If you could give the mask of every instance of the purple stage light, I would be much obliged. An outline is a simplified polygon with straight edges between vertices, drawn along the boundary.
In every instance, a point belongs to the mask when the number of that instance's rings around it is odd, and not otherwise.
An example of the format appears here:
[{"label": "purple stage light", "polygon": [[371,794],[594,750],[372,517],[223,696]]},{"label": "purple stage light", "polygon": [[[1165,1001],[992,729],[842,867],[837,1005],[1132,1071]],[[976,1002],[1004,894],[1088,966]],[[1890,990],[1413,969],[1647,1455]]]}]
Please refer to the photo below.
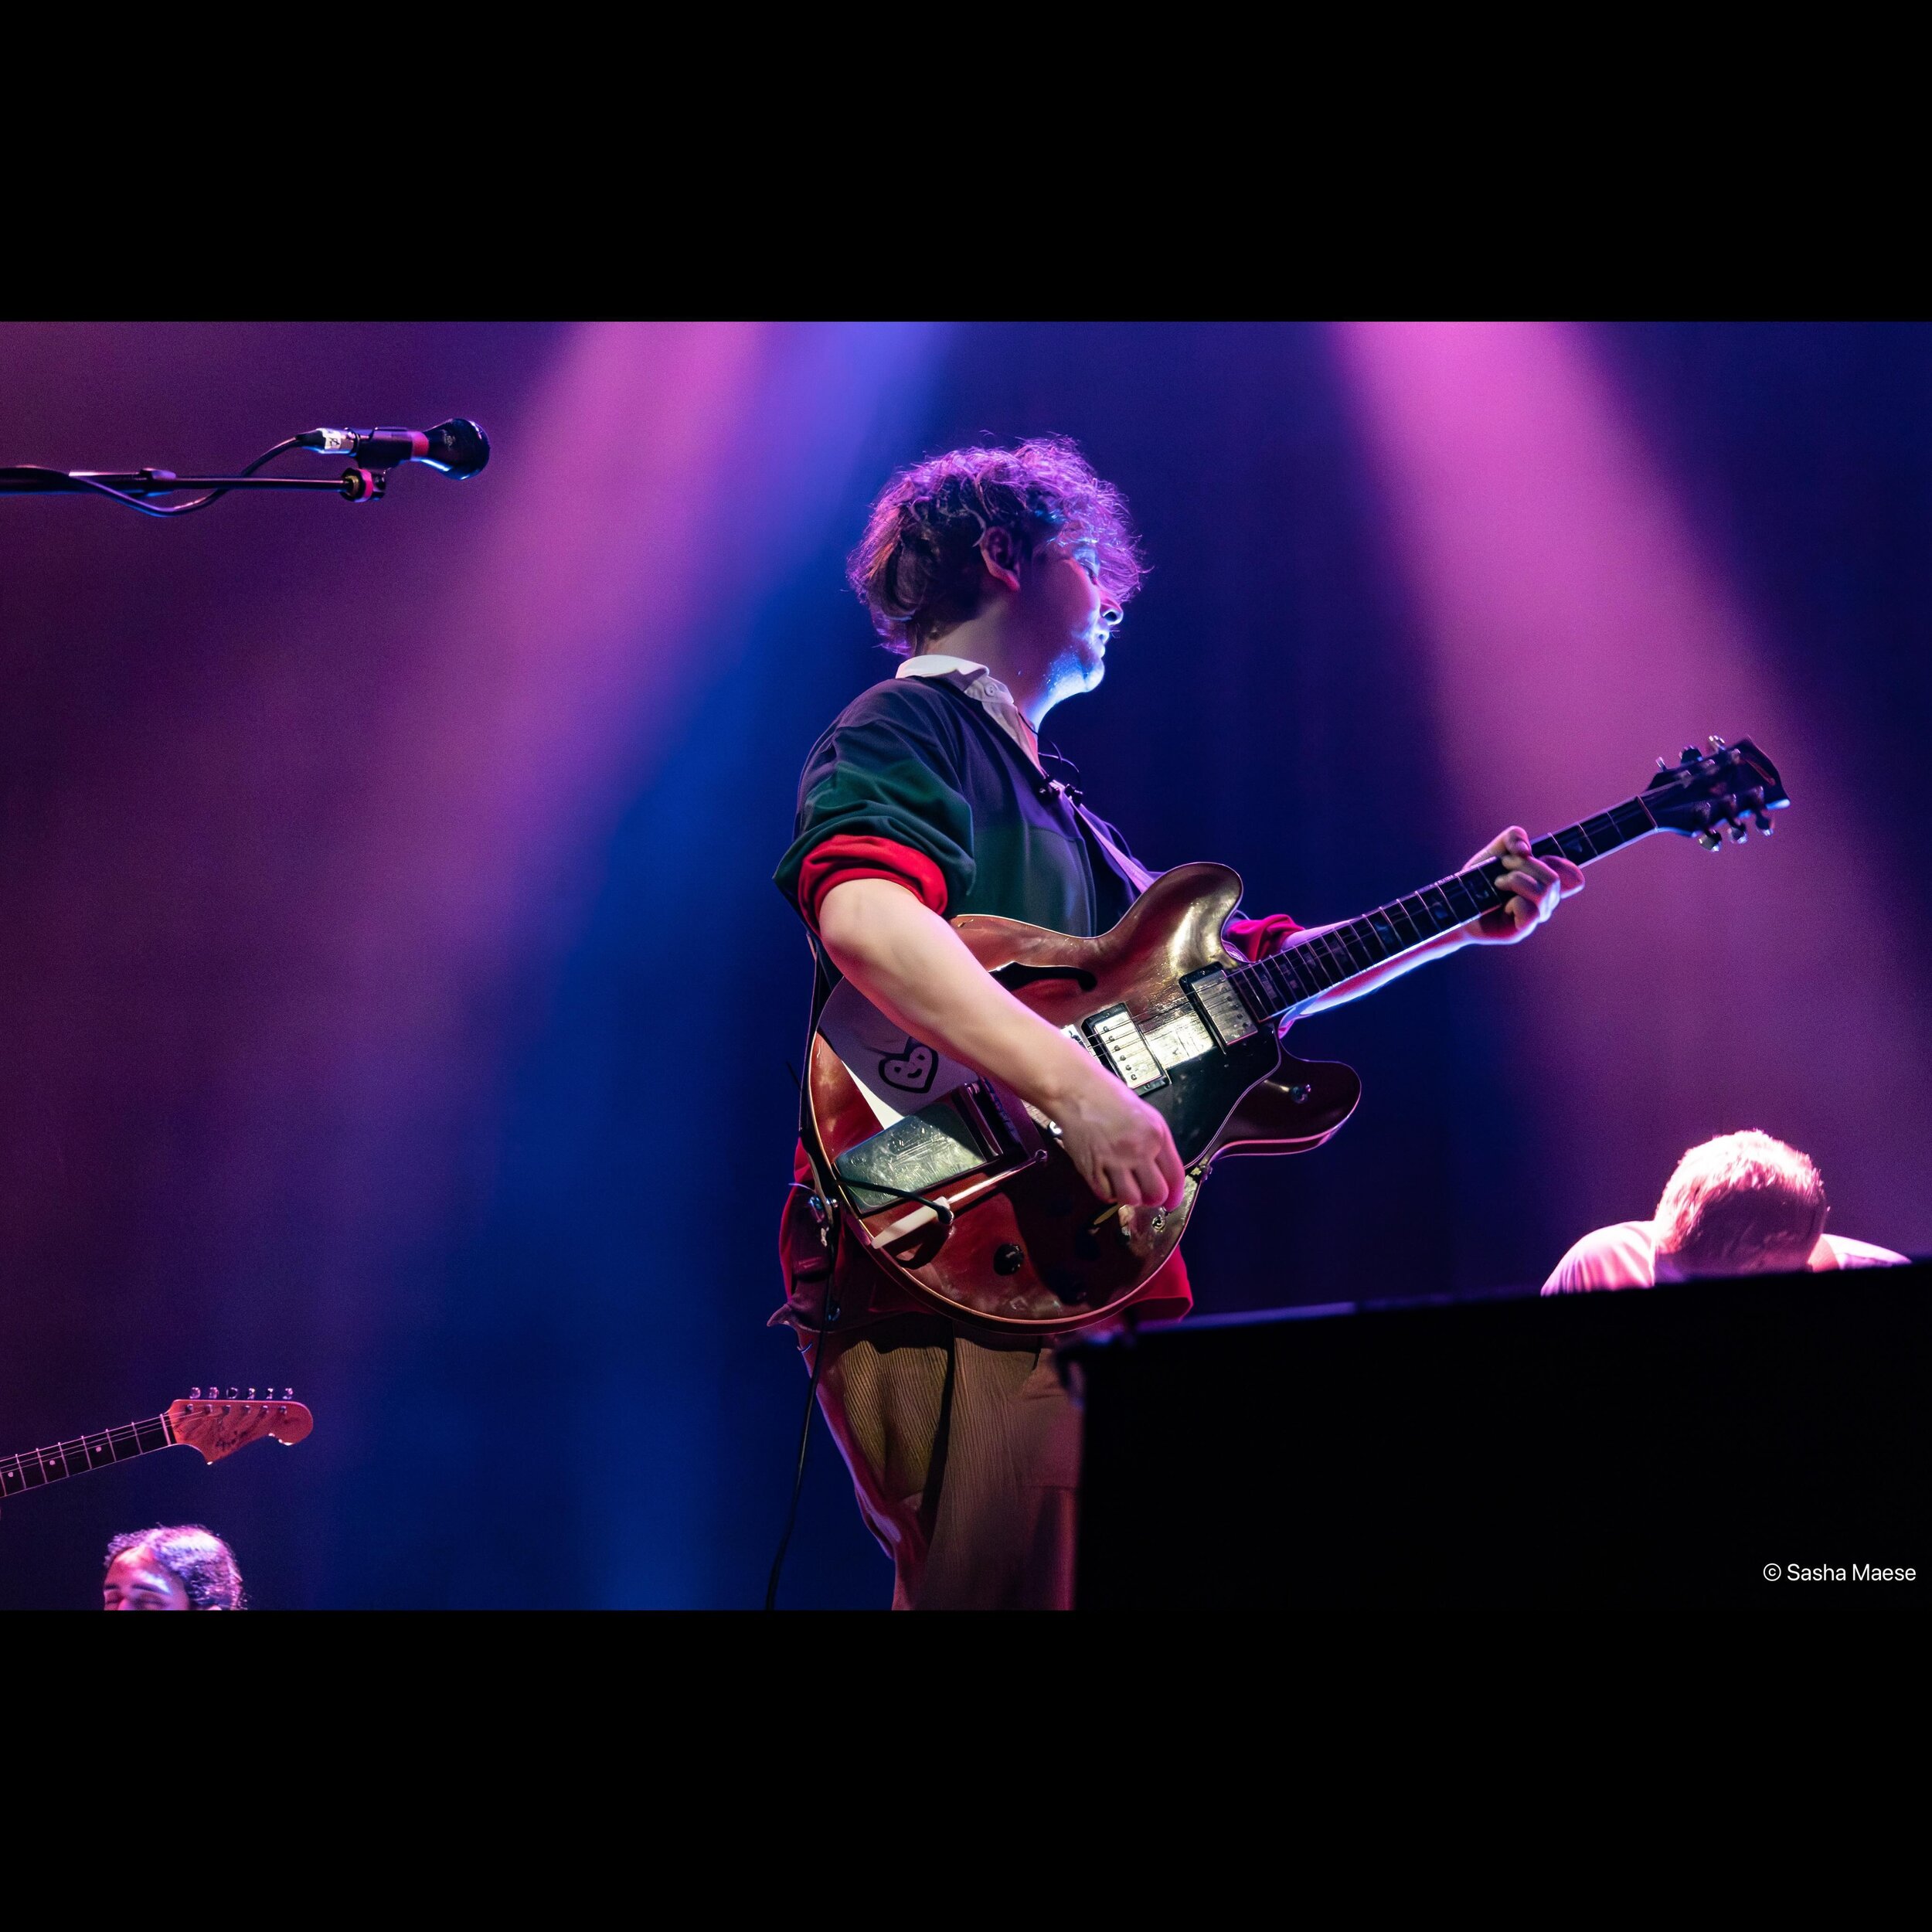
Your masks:
[{"label": "purple stage light", "polygon": [[1665,841],[1593,870],[1582,904],[1473,995],[1543,1122],[1570,1223],[1579,1228],[1646,1213],[1679,1152],[1717,1130],[1758,1125],[1812,1152],[1826,1172],[1843,1226],[1906,1249],[1932,1245],[1932,1213],[1918,1182],[1932,1153],[1932,1111],[1923,1078],[1926,1028],[1861,825],[1869,794],[1822,721],[1791,702],[1759,641],[1759,617],[1740,607],[1578,329],[1547,323],[1345,324],[1332,337],[1384,485],[1389,519],[1433,662],[1442,756],[1470,842],[1513,818],[1536,831],[1643,782],[1647,760],[1709,733],[1753,736],[1778,761],[1795,804],[1771,846],[1710,862]]}]

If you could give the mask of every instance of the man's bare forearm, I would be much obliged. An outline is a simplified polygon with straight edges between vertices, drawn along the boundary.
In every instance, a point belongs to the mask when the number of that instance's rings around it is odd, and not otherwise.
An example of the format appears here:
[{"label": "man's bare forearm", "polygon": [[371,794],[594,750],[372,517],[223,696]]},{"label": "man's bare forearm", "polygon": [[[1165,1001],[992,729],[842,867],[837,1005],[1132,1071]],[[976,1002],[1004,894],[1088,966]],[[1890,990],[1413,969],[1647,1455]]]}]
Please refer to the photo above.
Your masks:
[{"label": "man's bare forearm", "polygon": [[1580,867],[1558,855],[1544,862],[1536,859],[1527,834],[1521,826],[1510,826],[1470,859],[1470,869],[1495,859],[1502,862],[1495,880],[1501,902],[1489,911],[1404,954],[1345,980],[1296,1009],[1297,1017],[1345,1003],[1381,987],[1428,960],[1442,957],[1469,944],[1515,944],[1546,919],[1563,897],[1581,889],[1585,879]]},{"label": "man's bare forearm", "polygon": [[819,934],[834,963],[870,1002],[910,1035],[1007,1085],[1051,1114],[1097,1070],[1078,1046],[1014,998],[980,965],[950,926],[903,887],[879,878],[838,883],[825,894],[819,906]]},{"label": "man's bare forearm", "polygon": [[[1379,988],[1429,961],[1444,957],[1471,943],[1465,929],[1458,928],[1429,940],[1412,951],[1368,969],[1328,988],[1294,1009],[1295,1017],[1301,1017],[1343,1005]],[[1333,930],[1332,927],[1315,928],[1316,931]]]}]

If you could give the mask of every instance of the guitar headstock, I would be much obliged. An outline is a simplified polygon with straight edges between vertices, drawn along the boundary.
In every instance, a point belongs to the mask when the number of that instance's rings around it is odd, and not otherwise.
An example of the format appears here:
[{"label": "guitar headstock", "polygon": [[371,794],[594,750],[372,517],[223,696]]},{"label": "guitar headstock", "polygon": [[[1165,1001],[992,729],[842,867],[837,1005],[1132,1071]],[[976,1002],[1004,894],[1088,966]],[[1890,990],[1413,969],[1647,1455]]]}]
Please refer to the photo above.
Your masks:
[{"label": "guitar headstock", "polygon": [[1686,747],[1677,765],[1658,760],[1658,768],[1641,797],[1659,828],[1696,838],[1709,850],[1718,850],[1727,831],[1733,842],[1743,843],[1751,825],[1767,835],[1774,828],[1769,814],[1790,804],[1776,769],[1748,738],[1728,747],[1723,739],[1713,736],[1707,753]]},{"label": "guitar headstock", "polygon": [[284,1390],[279,1398],[271,1388],[260,1394],[251,1386],[244,1395],[235,1389],[193,1389],[190,1397],[175,1401],[166,1413],[175,1441],[196,1448],[209,1464],[265,1437],[289,1446],[302,1440],[312,1430],[312,1417],[308,1408],[292,1400],[292,1390]]}]

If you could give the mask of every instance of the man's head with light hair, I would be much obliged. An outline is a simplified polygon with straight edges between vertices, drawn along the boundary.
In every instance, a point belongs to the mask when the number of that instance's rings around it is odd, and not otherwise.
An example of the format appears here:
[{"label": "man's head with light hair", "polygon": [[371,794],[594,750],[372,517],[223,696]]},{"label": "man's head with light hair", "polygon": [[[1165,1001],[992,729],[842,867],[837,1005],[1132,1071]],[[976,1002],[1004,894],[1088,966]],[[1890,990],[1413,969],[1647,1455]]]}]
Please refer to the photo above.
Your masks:
[{"label": "man's head with light hair", "polygon": [[1810,1158],[1761,1131],[1750,1130],[1717,1137],[1689,1150],[1682,1158],[1663,1192],[1655,1218],[1658,1252],[1672,1257],[1679,1273],[1699,1276],[1804,1270],[1822,1233],[1828,1210],[1821,1179]]}]

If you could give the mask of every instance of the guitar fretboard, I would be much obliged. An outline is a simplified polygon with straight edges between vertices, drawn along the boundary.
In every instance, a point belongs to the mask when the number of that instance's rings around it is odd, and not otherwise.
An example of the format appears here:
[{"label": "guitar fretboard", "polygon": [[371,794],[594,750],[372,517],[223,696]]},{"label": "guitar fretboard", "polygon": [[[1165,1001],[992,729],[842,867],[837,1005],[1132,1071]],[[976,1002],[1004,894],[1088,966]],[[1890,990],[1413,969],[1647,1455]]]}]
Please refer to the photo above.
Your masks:
[{"label": "guitar fretboard", "polygon": [[23,1491],[174,1445],[175,1440],[165,1415],[141,1420],[24,1454],[0,1459],[0,1498],[13,1496]]},{"label": "guitar fretboard", "polygon": [[[1293,940],[1282,951],[1260,961],[1230,969],[1228,976],[1258,1020],[1273,1020],[1318,994],[1493,910],[1507,896],[1497,884],[1506,868],[1498,859],[1447,878],[1323,932]],[[1632,798],[1597,815],[1536,840],[1530,849],[1540,858],[1560,855],[1582,866],[1660,828],[1641,798]]]}]

